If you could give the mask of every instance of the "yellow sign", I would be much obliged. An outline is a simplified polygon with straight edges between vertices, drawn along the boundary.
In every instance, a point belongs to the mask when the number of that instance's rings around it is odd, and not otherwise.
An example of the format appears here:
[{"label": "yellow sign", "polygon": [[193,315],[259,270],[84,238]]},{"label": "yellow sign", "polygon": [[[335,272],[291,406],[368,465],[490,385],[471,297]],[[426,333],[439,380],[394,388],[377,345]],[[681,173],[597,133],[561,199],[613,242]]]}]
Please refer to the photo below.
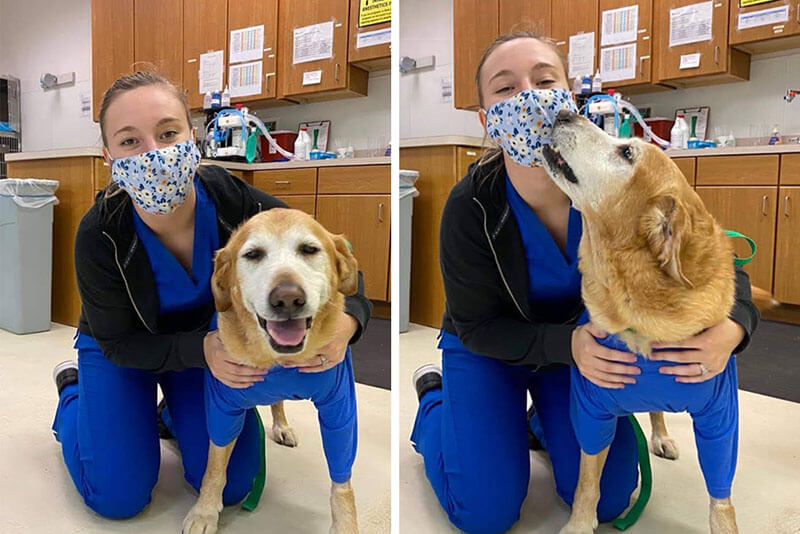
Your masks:
[{"label": "yellow sign", "polygon": [[741,7],[747,7],[755,5],[767,3],[775,1],[776,0],[739,0],[740,6]]},{"label": "yellow sign", "polygon": [[387,22],[391,22],[391,0],[359,0],[359,18],[358,27],[363,27]]}]

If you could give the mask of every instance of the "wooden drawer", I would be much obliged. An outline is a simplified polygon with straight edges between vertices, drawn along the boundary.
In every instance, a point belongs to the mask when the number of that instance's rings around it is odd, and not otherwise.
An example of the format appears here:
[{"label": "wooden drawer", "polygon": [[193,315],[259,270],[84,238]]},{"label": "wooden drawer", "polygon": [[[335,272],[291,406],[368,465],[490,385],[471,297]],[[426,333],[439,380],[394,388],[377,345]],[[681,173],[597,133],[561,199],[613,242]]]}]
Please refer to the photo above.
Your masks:
[{"label": "wooden drawer", "polygon": [[319,193],[340,194],[390,194],[391,190],[390,165],[363,165],[361,166],[326,167],[319,168]]},{"label": "wooden drawer", "polygon": [[781,162],[780,185],[800,185],[800,154],[785,154],[781,156]]},{"label": "wooden drawer", "polygon": [[316,195],[275,195],[276,198],[286,203],[291,208],[303,211],[313,216],[316,216]]},{"label": "wooden drawer", "polygon": [[279,170],[257,171],[253,171],[253,185],[257,188],[274,195],[282,195],[315,194],[317,187],[317,168],[304,168],[302,169],[291,169]]},{"label": "wooden drawer", "polygon": [[778,169],[779,155],[749,155],[747,156],[719,156],[697,157],[696,185],[778,185]]},{"label": "wooden drawer", "polygon": [[688,181],[689,185],[694,186],[696,181],[696,177],[695,158],[691,157],[685,157],[681,158],[677,158],[673,159],[674,162],[678,167]]}]

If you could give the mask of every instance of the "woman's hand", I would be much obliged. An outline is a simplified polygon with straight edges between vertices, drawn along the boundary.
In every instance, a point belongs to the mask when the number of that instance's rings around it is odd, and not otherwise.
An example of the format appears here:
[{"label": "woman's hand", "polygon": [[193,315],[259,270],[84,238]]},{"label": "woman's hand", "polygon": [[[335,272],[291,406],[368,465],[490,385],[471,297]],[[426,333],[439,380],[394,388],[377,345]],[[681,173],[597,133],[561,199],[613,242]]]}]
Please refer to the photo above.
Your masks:
[{"label": "woman's hand", "polygon": [[349,341],[355,333],[358,327],[358,323],[356,319],[344,312],[340,312],[337,322],[333,339],[327,344],[320,349],[317,356],[306,361],[298,363],[286,359],[281,362],[282,366],[288,368],[299,368],[299,372],[304,373],[315,373],[325,371],[340,363],[344,359]]},{"label": "woman's hand", "polygon": [[625,362],[632,363],[636,362],[636,356],[631,353],[613,350],[598,344],[595,338],[605,338],[608,334],[597,327],[590,322],[576,328],[573,332],[571,345],[573,358],[580,373],[591,382],[601,387],[616,389],[621,389],[627,384],[636,384],[636,379],[631,376],[640,374],[641,370],[636,365],[627,365],[619,362]]},{"label": "woman's hand", "polygon": [[707,381],[724,370],[733,351],[743,339],[745,334],[744,328],[729,318],[727,318],[698,334],[684,341],[658,344],[653,344],[653,348],[680,348],[685,350],[653,352],[651,359],[655,360],[677,362],[684,365],[664,366],[659,369],[661,373],[666,374],[676,375],[675,381],[685,383],[695,383]]},{"label": "woman's hand", "polygon": [[226,351],[219,336],[218,330],[208,332],[203,341],[204,357],[213,376],[229,387],[238,389],[250,387],[257,382],[263,381],[268,370],[243,365],[232,360]]}]

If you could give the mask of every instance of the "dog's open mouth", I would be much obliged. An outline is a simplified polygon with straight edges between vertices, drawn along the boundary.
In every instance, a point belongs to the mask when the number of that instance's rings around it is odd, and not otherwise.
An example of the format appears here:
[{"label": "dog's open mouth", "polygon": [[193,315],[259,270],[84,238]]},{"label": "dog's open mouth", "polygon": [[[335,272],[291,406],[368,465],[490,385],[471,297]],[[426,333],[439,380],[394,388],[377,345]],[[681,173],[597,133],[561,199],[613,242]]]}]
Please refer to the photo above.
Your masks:
[{"label": "dog's open mouth", "polygon": [[556,170],[562,174],[565,179],[574,184],[578,184],[578,180],[571,168],[564,159],[558,148],[551,145],[544,145],[542,149],[542,153],[550,169]]},{"label": "dog's open mouth", "polygon": [[290,319],[286,320],[268,320],[258,316],[258,320],[259,324],[266,334],[269,339],[271,347],[277,352],[282,353],[295,353],[301,351],[308,331],[311,327],[312,321],[312,317]]}]

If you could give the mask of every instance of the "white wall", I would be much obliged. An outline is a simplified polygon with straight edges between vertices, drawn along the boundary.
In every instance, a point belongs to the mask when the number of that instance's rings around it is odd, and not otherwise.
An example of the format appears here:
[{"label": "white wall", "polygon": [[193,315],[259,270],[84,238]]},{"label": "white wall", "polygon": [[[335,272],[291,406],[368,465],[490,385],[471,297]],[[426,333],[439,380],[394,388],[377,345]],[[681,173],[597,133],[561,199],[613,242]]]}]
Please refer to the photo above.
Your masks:
[{"label": "white wall", "polygon": [[[28,151],[100,145],[99,127],[92,121],[91,114],[82,118],[80,110],[80,92],[91,96],[90,31],[90,0],[0,0],[0,72],[18,77],[21,81],[22,151]],[[39,78],[44,72],[59,73],[76,72],[76,85],[45,92],[39,85]]]},{"label": "white wall", "polygon": [[427,0],[402,0],[399,4],[400,54],[414,58],[436,55],[436,68],[400,75],[400,101],[399,105],[400,137],[405,138],[450,135],[484,136],[476,112],[457,110],[453,107],[452,98],[450,102],[441,102],[441,79],[446,77],[452,79],[453,64],[452,9],[452,0],[431,1]]}]

